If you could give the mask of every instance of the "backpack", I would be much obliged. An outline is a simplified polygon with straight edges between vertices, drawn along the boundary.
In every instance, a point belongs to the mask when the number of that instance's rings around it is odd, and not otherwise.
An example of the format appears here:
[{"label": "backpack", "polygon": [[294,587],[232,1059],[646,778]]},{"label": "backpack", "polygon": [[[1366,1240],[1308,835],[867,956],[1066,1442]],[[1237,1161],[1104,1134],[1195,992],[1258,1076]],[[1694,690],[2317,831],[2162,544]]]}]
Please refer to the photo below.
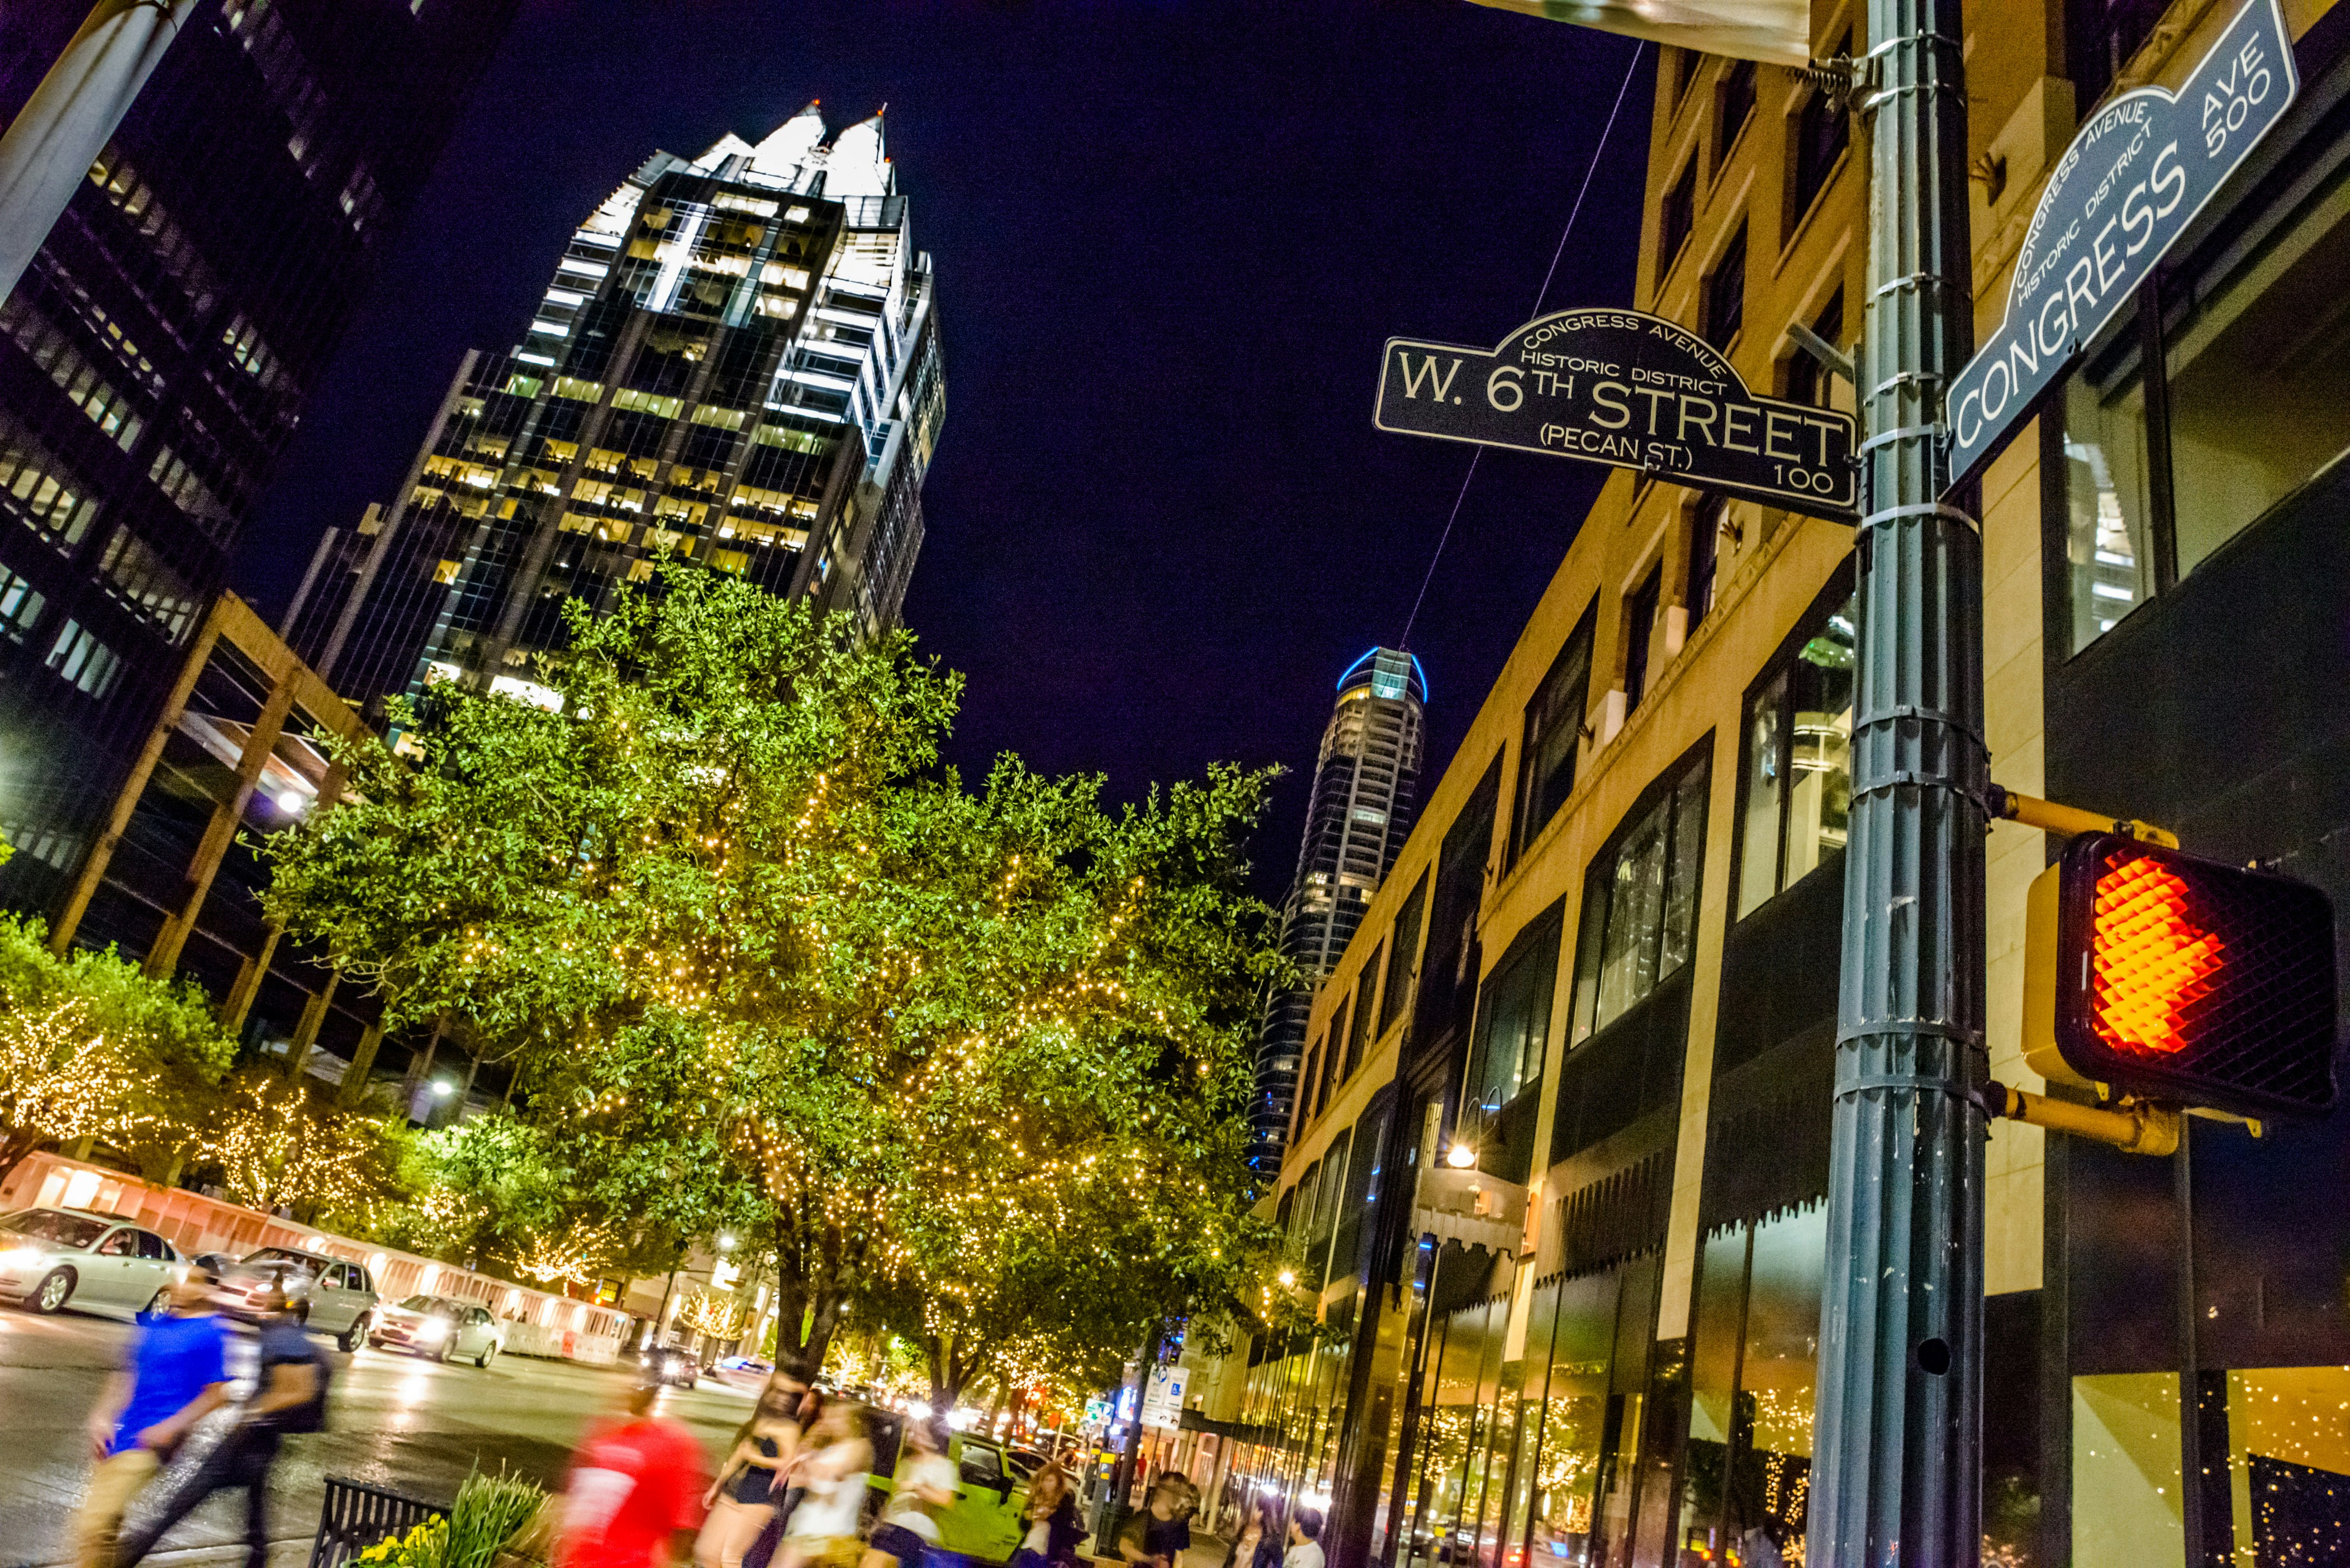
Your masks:
[{"label": "backpack", "polygon": [[283,1433],[310,1433],[325,1428],[328,1393],[333,1375],[331,1364],[301,1329],[289,1325],[283,1332],[265,1334],[262,1353],[260,1389],[266,1389],[271,1367],[283,1365],[307,1365],[314,1370],[315,1395],[304,1403],[277,1412],[267,1418],[270,1428]]}]

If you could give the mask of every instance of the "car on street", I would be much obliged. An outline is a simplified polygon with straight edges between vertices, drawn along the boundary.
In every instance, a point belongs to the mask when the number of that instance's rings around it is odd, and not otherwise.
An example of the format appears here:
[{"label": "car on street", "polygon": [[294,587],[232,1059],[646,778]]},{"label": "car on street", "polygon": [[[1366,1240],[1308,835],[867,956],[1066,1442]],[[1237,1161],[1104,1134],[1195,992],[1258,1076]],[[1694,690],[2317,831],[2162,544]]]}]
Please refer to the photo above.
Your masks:
[{"label": "car on street", "polygon": [[749,1356],[731,1355],[720,1359],[713,1364],[712,1371],[721,1380],[739,1387],[756,1391],[764,1388],[774,1369],[771,1363]]},{"label": "car on street", "polygon": [[662,1386],[691,1388],[695,1386],[701,1369],[697,1359],[691,1352],[681,1346],[671,1345],[654,1345],[641,1353],[640,1363],[646,1376]]},{"label": "car on street", "polygon": [[355,1349],[364,1339],[380,1303],[370,1275],[361,1264],[287,1248],[265,1248],[251,1253],[223,1272],[218,1300],[230,1314],[251,1321],[272,1289],[283,1291],[295,1315],[309,1332],[332,1335],[344,1351]]},{"label": "car on street", "polygon": [[[953,1502],[935,1515],[941,1534],[936,1551],[942,1563],[962,1559],[990,1564],[1007,1563],[1024,1536],[1028,1484],[1042,1456],[1011,1449],[993,1438],[972,1433],[949,1433],[947,1456],[957,1475]],[[871,1506],[876,1511],[899,1480],[911,1457],[902,1443],[903,1416],[874,1409],[868,1413],[876,1456]]]},{"label": "car on street", "polygon": [[394,1307],[379,1309],[367,1334],[367,1343],[375,1348],[399,1351],[444,1362],[456,1359],[472,1360],[477,1367],[487,1368],[503,1347],[503,1330],[484,1307],[448,1297],[413,1294]]},{"label": "car on street", "polygon": [[45,1314],[66,1308],[134,1320],[163,1306],[172,1284],[185,1272],[188,1265],[163,1237],[111,1216],[66,1209],[35,1208],[0,1216],[0,1297]]}]

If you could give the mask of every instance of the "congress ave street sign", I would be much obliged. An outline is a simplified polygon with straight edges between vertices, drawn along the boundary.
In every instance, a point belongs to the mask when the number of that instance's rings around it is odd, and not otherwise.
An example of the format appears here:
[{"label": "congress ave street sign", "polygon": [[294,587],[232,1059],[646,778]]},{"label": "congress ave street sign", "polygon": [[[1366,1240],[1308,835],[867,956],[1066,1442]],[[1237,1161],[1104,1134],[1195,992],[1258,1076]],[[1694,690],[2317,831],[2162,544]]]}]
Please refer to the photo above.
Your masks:
[{"label": "congress ave street sign", "polygon": [[2276,0],[2255,0],[2234,19],[2174,95],[2159,87],[2138,88],[2099,109],[2062,155],[2038,202],[2016,260],[2003,323],[1951,384],[1948,401],[1951,431],[1951,489],[1967,481],[2001,439],[2074,363],[2083,347],[2106,327],[2229,175],[2282,115],[2298,89],[2290,36]]},{"label": "congress ave street sign", "polygon": [[1727,360],[1686,327],[1628,308],[1577,308],[1541,317],[1514,330],[1492,351],[1399,338],[1386,344],[1374,421],[1380,430],[1547,453],[1647,472],[1677,483],[1742,495],[1783,508],[1842,522],[1855,518],[1854,421],[1834,410],[1753,395]]}]

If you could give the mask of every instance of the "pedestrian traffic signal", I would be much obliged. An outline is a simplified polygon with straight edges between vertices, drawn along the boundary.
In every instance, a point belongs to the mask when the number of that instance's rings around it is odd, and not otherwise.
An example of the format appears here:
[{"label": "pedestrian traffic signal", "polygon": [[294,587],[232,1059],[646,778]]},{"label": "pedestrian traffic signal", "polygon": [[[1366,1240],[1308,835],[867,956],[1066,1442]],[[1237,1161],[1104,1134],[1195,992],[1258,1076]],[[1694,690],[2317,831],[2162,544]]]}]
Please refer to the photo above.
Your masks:
[{"label": "pedestrian traffic signal", "polygon": [[2248,1117],[2324,1113],[2335,1099],[2336,991],[2333,909],[2324,893],[2298,880],[2212,861],[2117,834],[2077,836],[2032,888],[2028,916],[2025,1042],[2029,1064],[2045,1078],[2101,1085],[2146,1100],[2216,1109]]}]

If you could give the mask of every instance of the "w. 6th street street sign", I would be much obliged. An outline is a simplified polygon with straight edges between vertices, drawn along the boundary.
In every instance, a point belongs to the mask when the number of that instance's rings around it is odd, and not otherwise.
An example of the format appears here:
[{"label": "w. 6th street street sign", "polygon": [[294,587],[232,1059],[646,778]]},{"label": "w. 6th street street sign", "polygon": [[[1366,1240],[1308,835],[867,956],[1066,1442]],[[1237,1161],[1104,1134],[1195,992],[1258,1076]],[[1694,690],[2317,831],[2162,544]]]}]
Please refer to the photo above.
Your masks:
[{"label": "w. 6th street street sign", "polygon": [[1514,330],[1492,351],[1399,338],[1386,345],[1375,417],[1379,430],[1548,453],[1639,471],[1687,486],[1725,492],[1832,521],[1856,517],[1853,419],[1831,410],[1753,395],[1727,360],[1689,329],[1668,319],[1624,308],[1577,308],[1542,317]]},{"label": "w. 6th street street sign", "polygon": [[1962,484],[2116,316],[2226,179],[2283,114],[2298,90],[2291,38],[2276,0],[2254,0],[2230,25],[2174,94],[2157,86],[2136,89],[2100,108],[2062,154],[2039,199],[2014,265],[2004,321],[1951,384],[1948,400],[1951,435],[1950,490]]}]

